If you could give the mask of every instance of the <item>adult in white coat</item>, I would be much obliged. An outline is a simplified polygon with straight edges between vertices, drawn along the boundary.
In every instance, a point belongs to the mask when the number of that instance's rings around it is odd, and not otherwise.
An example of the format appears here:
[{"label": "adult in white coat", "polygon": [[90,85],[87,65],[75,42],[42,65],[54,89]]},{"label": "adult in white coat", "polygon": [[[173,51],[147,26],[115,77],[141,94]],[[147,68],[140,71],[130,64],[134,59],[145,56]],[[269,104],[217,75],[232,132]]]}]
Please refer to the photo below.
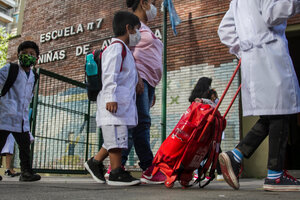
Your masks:
[{"label": "adult in white coat", "polygon": [[300,182],[287,175],[283,168],[284,161],[289,129],[289,115],[300,112],[300,91],[298,82],[291,58],[289,54],[288,43],[285,34],[288,18],[300,12],[300,0],[232,0],[229,9],[225,15],[219,27],[218,33],[222,43],[228,46],[231,53],[242,59],[241,69],[242,83],[242,97],[243,115],[246,116],[252,115],[261,117],[247,135],[238,145],[233,151],[220,154],[219,161],[220,159],[221,167],[225,180],[234,188],[238,190],[239,186],[238,176],[240,169],[240,163],[243,157],[249,158],[265,138],[269,135],[269,147],[268,176],[265,180],[264,187],[265,190],[275,190],[279,191],[300,190]]},{"label": "adult in white coat", "polygon": [[[39,49],[35,42],[29,41],[25,41],[19,45],[18,49],[19,65],[17,65],[18,69],[18,73],[15,81],[7,93],[0,98],[0,150],[4,147],[6,140],[10,133],[13,135],[19,147],[19,153],[21,168],[21,172],[20,181],[35,181],[40,180],[41,177],[37,174],[33,173],[30,162],[30,139],[29,130],[30,132],[29,123],[29,106],[33,93],[33,89],[35,80],[35,76],[31,69],[37,62],[37,59],[39,55]],[[0,69],[0,84],[1,94],[9,73],[9,69],[14,65],[9,64]]]}]

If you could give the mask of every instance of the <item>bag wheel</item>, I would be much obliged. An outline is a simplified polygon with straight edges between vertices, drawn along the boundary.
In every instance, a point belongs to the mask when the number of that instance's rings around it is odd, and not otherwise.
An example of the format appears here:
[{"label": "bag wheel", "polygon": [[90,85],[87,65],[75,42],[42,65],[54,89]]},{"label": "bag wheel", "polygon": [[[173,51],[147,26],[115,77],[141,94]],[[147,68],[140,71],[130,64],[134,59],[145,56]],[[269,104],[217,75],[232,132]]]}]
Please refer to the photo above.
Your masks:
[{"label": "bag wheel", "polygon": [[167,177],[164,183],[167,188],[172,188],[173,187],[176,180],[177,176],[170,176],[172,177]]},{"label": "bag wheel", "polygon": [[171,183],[166,180],[165,183],[164,183],[167,188],[173,188],[174,184],[174,183],[175,182]]}]

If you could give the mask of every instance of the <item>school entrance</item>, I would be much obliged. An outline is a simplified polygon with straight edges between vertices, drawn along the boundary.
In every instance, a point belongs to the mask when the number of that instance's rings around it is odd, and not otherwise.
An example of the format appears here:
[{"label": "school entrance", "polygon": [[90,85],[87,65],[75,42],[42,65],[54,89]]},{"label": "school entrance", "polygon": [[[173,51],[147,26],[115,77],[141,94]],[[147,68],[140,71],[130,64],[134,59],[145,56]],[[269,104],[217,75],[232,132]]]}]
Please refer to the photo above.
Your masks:
[{"label": "school entrance", "polygon": [[33,101],[32,110],[31,129],[32,133],[35,137],[35,141],[32,145],[32,164],[33,168],[36,172],[49,173],[68,173],[77,174],[86,172],[83,166],[84,162],[97,152],[102,142],[99,131],[96,127],[95,118],[95,105],[88,100],[86,93],[86,88],[85,84],[43,69],[39,68],[37,72],[40,78],[35,89],[35,93]]},{"label": "school entrance", "polygon": [[[300,152],[300,113],[293,115],[291,120],[290,121],[290,132],[287,149],[286,170],[287,169],[291,171],[297,170],[296,174],[300,174],[300,156],[299,158]],[[300,27],[299,25],[297,26],[293,26],[288,28],[287,31],[287,38],[289,43],[289,47],[291,58],[292,58],[295,69],[298,79],[299,82],[300,78],[300,59],[299,55],[300,49]]]}]

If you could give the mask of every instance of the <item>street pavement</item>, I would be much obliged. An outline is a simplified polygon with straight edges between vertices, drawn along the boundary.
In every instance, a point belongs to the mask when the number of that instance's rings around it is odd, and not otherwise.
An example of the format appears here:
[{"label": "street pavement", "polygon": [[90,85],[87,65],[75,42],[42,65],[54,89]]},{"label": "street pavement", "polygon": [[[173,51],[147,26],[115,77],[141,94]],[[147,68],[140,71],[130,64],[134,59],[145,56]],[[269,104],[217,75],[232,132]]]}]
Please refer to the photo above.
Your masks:
[{"label": "street pavement", "polygon": [[300,192],[266,192],[262,190],[263,179],[241,179],[240,184],[241,186],[239,190],[234,190],[228,186],[225,182],[214,181],[204,189],[201,189],[197,186],[183,189],[177,182],[171,190],[162,185],[143,185],[127,187],[123,187],[109,186],[105,184],[101,184],[94,182],[92,178],[88,176],[81,177],[67,176],[42,176],[41,180],[37,182],[33,182],[29,183],[25,182],[19,182],[17,177],[13,178],[3,177],[3,179],[0,183],[0,200],[76,200],[124,200],[177,200],[204,199],[221,200],[225,199],[240,200],[238,199],[245,200],[259,199],[266,200],[300,200]]}]

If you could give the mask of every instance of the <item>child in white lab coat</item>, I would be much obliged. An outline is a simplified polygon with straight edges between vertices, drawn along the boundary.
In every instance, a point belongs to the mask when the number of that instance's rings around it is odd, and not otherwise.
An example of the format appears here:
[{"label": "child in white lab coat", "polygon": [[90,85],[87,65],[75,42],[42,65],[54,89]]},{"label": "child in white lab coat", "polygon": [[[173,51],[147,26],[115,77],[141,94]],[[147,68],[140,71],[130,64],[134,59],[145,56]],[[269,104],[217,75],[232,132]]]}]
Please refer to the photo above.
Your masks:
[{"label": "child in white lab coat", "polygon": [[[1,91],[0,106],[0,149],[2,150],[10,133],[13,135],[19,147],[19,153],[21,168],[21,174],[19,180],[22,181],[36,181],[41,179],[40,175],[36,174],[32,171],[30,160],[30,137],[29,130],[30,132],[29,121],[29,104],[33,95],[33,90],[34,84],[37,79],[31,68],[36,65],[39,54],[39,48],[35,42],[30,41],[26,41],[19,44],[18,51],[19,65],[10,63],[0,69],[0,87]],[[17,75],[15,80],[10,88],[5,84],[7,80],[10,69],[16,69]],[[2,179],[0,175],[0,180]]]},{"label": "child in white lab coat", "polygon": [[237,146],[234,150],[220,154],[219,159],[223,175],[228,184],[237,190],[239,187],[239,177],[241,162],[244,157],[249,158],[254,152],[265,138],[269,135],[269,144],[268,175],[264,182],[263,189],[271,191],[293,191],[300,190],[300,181],[292,177],[283,169],[289,130],[289,115],[300,112],[300,90],[296,74],[289,53],[285,31],[288,18],[300,12],[300,0],[232,0],[229,9],[225,15],[219,27],[219,35],[222,42],[230,48],[231,53],[242,59],[241,67],[242,97],[243,115],[246,116],[252,115],[261,117],[246,136]]},{"label": "child in white lab coat", "polygon": [[[128,46],[135,46],[140,40],[140,35],[139,31],[140,23],[139,18],[130,12],[120,11],[115,14],[113,21],[113,31],[115,36],[112,40],[112,44],[105,49],[102,55],[102,82],[103,86],[97,98],[97,114],[96,116],[97,126],[101,127],[104,141],[103,145],[99,152],[85,163],[85,167],[96,181],[100,183],[105,183],[104,172],[104,168],[102,162],[109,155],[111,170],[108,181],[108,185],[124,186],[140,184],[140,181],[131,176],[129,172],[125,171],[121,166],[121,150],[128,148],[128,129],[137,125],[136,93],[135,91],[138,79],[134,58]],[[122,56],[123,48],[127,49],[124,60]]]}]

